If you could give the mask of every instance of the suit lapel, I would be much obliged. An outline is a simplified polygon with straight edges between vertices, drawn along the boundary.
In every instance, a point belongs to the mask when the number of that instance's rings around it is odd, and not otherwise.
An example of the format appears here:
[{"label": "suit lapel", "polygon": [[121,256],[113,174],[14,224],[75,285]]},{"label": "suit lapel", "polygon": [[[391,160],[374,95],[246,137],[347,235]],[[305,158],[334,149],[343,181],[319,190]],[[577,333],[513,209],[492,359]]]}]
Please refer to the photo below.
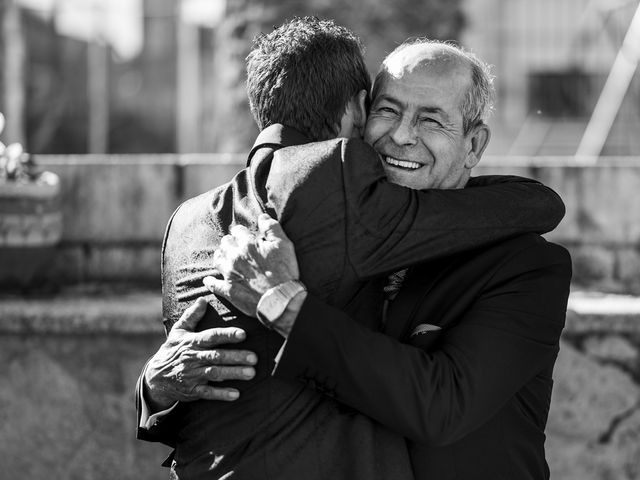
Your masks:
[{"label": "suit lapel", "polygon": [[295,129],[279,124],[275,124],[266,128],[260,132],[248,157],[247,164],[247,168],[251,170],[251,175],[247,176],[249,187],[260,207],[262,211],[268,213],[272,218],[277,218],[276,212],[267,204],[267,197],[266,184],[274,151],[286,147],[309,143],[309,139]]}]

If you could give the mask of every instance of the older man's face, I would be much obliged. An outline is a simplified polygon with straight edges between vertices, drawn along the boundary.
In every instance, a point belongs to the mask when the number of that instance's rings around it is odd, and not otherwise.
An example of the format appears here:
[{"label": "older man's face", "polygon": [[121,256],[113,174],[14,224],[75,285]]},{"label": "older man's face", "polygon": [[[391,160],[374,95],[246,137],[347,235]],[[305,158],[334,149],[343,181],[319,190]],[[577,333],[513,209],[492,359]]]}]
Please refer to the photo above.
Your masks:
[{"label": "older man's face", "polygon": [[365,141],[383,156],[383,164],[389,180],[395,183],[415,189],[436,188],[462,188],[468,179],[470,170],[468,156],[471,149],[471,141],[463,132],[462,101],[470,84],[471,78],[468,66],[457,60],[431,60],[433,61],[408,66],[402,65],[384,75],[374,90],[375,96],[365,130]]}]

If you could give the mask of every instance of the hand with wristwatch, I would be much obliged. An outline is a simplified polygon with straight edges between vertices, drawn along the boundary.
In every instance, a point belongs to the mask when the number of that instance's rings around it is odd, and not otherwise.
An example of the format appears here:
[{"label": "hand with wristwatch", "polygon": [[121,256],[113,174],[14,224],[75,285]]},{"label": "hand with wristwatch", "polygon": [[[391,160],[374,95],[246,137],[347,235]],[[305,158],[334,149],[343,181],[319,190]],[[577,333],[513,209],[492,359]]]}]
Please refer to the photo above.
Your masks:
[{"label": "hand with wristwatch", "polygon": [[[257,318],[266,326],[287,337],[306,298],[306,288],[299,278],[299,271],[293,245],[282,229],[279,223],[266,214],[261,214],[258,219],[258,235],[254,235],[245,226],[237,225],[230,229],[230,234],[222,237],[221,244],[224,248],[217,250],[214,255],[214,268],[225,278],[205,277],[203,284],[215,294],[228,299],[233,298],[234,305],[245,314]],[[247,253],[256,261],[239,263],[225,256],[224,251]]]}]

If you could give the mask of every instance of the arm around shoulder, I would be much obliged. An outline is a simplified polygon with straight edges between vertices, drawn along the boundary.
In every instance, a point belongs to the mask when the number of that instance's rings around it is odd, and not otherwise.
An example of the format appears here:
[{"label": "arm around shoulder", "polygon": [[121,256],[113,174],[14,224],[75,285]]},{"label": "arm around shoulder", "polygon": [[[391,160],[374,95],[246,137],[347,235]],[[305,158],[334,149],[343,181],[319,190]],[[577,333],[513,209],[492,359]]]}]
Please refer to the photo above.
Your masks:
[{"label": "arm around shoulder", "polygon": [[472,179],[468,188],[447,190],[439,189],[415,190],[390,183],[385,176],[379,156],[371,147],[358,140],[343,140],[342,157],[344,192],[348,219],[346,236],[349,256],[359,277],[367,278],[411,265],[478,248],[524,233],[545,233],[556,227],[564,215],[564,204],[558,195],[551,189],[534,180],[513,176],[489,176]]}]

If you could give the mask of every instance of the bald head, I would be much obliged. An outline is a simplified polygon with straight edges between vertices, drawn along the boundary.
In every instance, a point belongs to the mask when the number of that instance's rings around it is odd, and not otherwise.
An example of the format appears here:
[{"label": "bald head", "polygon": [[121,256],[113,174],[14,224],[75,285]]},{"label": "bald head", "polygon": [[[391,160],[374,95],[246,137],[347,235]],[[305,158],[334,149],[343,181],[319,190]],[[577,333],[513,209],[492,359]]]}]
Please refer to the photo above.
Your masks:
[{"label": "bald head", "polygon": [[455,67],[466,66],[470,69],[468,60],[456,49],[447,44],[441,43],[415,43],[401,46],[384,59],[382,69],[388,74],[394,77],[399,77],[405,73],[411,73],[419,68],[432,68],[451,69]]},{"label": "bald head", "polygon": [[490,73],[490,67],[473,54],[451,44],[435,41],[422,39],[417,41],[407,42],[401,45],[388,55],[383,62],[374,82],[373,97],[375,98],[381,87],[385,82],[399,79],[405,75],[427,70],[431,73],[444,76],[452,80],[451,84],[465,85],[466,89],[460,106],[464,122],[463,126],[466,133],[477,124],[485,122],[492,109],[494,93],[493,84],[493,78]]}]

